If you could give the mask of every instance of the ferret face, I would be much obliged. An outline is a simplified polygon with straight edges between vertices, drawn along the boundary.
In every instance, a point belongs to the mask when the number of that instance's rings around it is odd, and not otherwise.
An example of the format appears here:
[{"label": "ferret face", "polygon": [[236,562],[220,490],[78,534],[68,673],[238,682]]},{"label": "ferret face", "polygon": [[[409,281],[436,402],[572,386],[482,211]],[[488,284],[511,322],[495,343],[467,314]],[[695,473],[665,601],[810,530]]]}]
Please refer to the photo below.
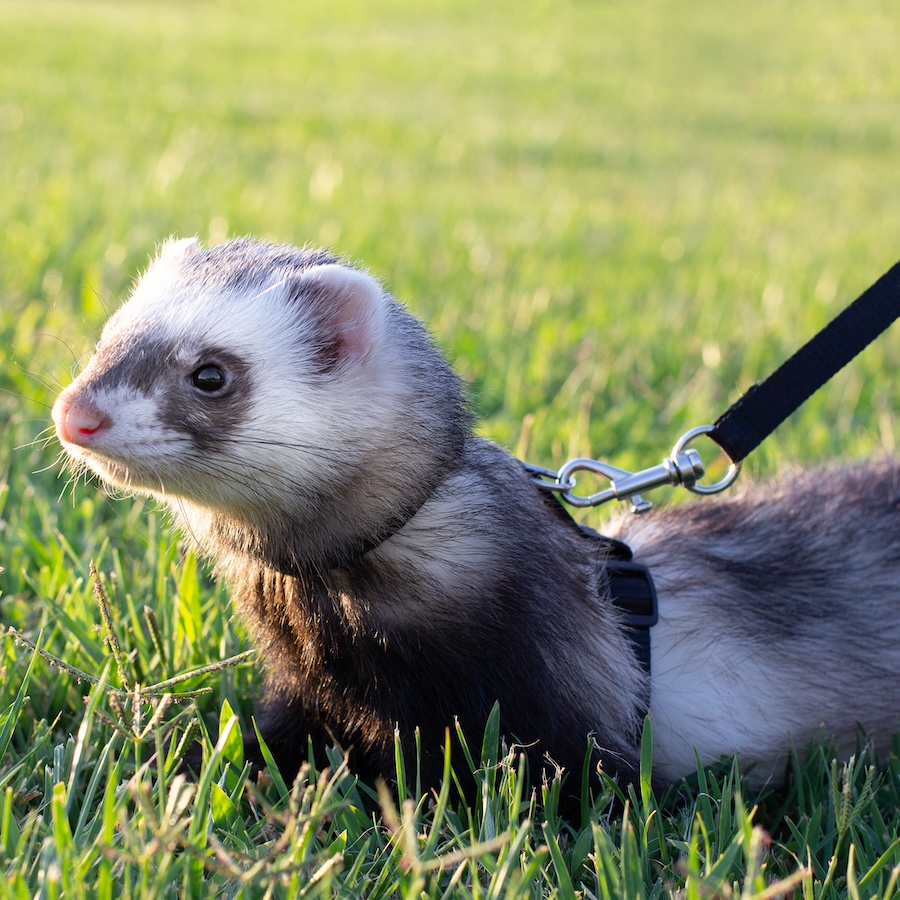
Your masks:
[{"label": "ferret face", "polygon": [[59,439],[76,466],[89,468],[114,485],[241,516],[270,515],[283,505],[314,501],[364,434],[372,392],[360,388],[384,378],[387,368],[380,359],[385,305],[391,302],[372,278],[317,254],[240,241],[204,251],[194,241],[167,243],[129,299],[105,326],[94,358],[54,405],[53,417]]}]

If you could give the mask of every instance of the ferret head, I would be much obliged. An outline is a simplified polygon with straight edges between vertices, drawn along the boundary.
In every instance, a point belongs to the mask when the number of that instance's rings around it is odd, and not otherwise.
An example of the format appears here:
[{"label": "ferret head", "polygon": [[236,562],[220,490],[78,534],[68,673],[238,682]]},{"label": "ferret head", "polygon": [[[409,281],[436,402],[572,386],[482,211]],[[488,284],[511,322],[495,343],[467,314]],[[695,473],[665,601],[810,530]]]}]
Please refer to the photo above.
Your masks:
[{"label": "ferret head", "polygon": [[124,304],[105,326],[95,354],[79,377],[59,396],[52,413],[59,439],[75,464],[93,470],[107,483],[167,500],[201,542],[217,544],[227,532],[256,552],[320,559],[366,543],[419,504],[460,449],[466,421],[458,384],[420,326],[369,276],[324,253],[241,240],[204,250],[195,240],[167,242]]}]

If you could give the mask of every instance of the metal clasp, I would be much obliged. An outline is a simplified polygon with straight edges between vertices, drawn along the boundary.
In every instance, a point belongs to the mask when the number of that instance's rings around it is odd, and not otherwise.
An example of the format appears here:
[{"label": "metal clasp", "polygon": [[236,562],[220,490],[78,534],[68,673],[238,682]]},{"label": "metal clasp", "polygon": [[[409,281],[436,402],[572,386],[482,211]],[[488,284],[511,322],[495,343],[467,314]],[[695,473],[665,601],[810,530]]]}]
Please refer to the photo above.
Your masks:
[{"label": "metal clasp", "polygon": [[[698,483],[706,472],[699,451],[687,447],[694,438],[713,431],[712,425],[703,425],[686,432],[675,444],[671,453],[658,465],[633,473],[598,460],[583,458],[568,461],[558,472],[525,463],[536,484],[543,489],[557,492],[564,501],[579,508],[599,505],[613,499],[629,500],[635,513],[647,512],[653,504],[641,496],[642,492],[664,485],[682,486],[698,494],[714,494],[729,487],[737,478],[741,467],[741,463],[732,461],[726,474],[719,482],[709,485]],[[606,489],[587,496],[575,494],[576,473],[586,471],[607,478],[611,485]]]}]

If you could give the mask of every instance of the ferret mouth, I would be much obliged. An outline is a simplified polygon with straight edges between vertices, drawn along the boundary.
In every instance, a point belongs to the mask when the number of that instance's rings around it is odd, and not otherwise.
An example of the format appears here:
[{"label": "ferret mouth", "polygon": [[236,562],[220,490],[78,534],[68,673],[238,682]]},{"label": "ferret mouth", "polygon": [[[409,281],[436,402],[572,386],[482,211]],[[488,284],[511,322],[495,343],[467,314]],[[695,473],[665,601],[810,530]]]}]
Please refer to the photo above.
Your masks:
[{"label": "ferret mouth", "polygon": [[122,490],[129,493],[154,496],[159,499],[168,501],[176,499],[202,503],[207,498],[197,487],[204,481],[198,472],[196,478],[192,479],[190,473],[174,477],[168,470],[165,477],[153,467],[141,461],[136,462],[131,459],[119,459],[92,449],[78,448],[77,458],[73,453],[73,461],[78,470],[88,470],[94,473],[107,488]]},{"label": "ferret mouth", "polygon": [[[134,494],[153,496],[165,502],[185,501],[215,510],[249,522],[269,522],[273,512],[271,503],[261,502],[258,495],[236,495],[209,478],[205,472],[185,467],[175,468],[171,464],[156,466],[142,459],[134,459],[124,454],[114,454],[92,447],[88,448],[64,442],[70,458],[71,468],[78,474],[89,470],[108,488]],[[215,503],[211,503],[210,496],[217,498]]]},{"label": "ferret mouth", "polygon": [[79,469],[89,469],[108,485],[130,491],[153,490],[160,490],[161,486],[159,478],[153,473],[134,465],[129,461],[121,461],[82,447],[75,447],[76,452],[72,452],[72,448],[67,448]]}]

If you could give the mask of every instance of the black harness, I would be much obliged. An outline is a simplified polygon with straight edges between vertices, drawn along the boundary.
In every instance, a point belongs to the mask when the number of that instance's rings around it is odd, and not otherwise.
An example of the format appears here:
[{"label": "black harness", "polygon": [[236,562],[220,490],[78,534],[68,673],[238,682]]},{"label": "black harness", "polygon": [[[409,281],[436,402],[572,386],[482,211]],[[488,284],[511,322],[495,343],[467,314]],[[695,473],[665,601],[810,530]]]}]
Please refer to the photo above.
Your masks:
[{"label": "black harness", "polygon": [[611,553],[607,561],[604,575],[611,601],[623,614],[623,621],[629,630],[629,634],[637,659],[646,673],[650,674],[650,628],[658,622],[658,603],[654,583],[648,568],[641,564],[633,561],[631,549],[622,542],[602,536],[591,529],[583,529],[588,537],[610,545]]}]

